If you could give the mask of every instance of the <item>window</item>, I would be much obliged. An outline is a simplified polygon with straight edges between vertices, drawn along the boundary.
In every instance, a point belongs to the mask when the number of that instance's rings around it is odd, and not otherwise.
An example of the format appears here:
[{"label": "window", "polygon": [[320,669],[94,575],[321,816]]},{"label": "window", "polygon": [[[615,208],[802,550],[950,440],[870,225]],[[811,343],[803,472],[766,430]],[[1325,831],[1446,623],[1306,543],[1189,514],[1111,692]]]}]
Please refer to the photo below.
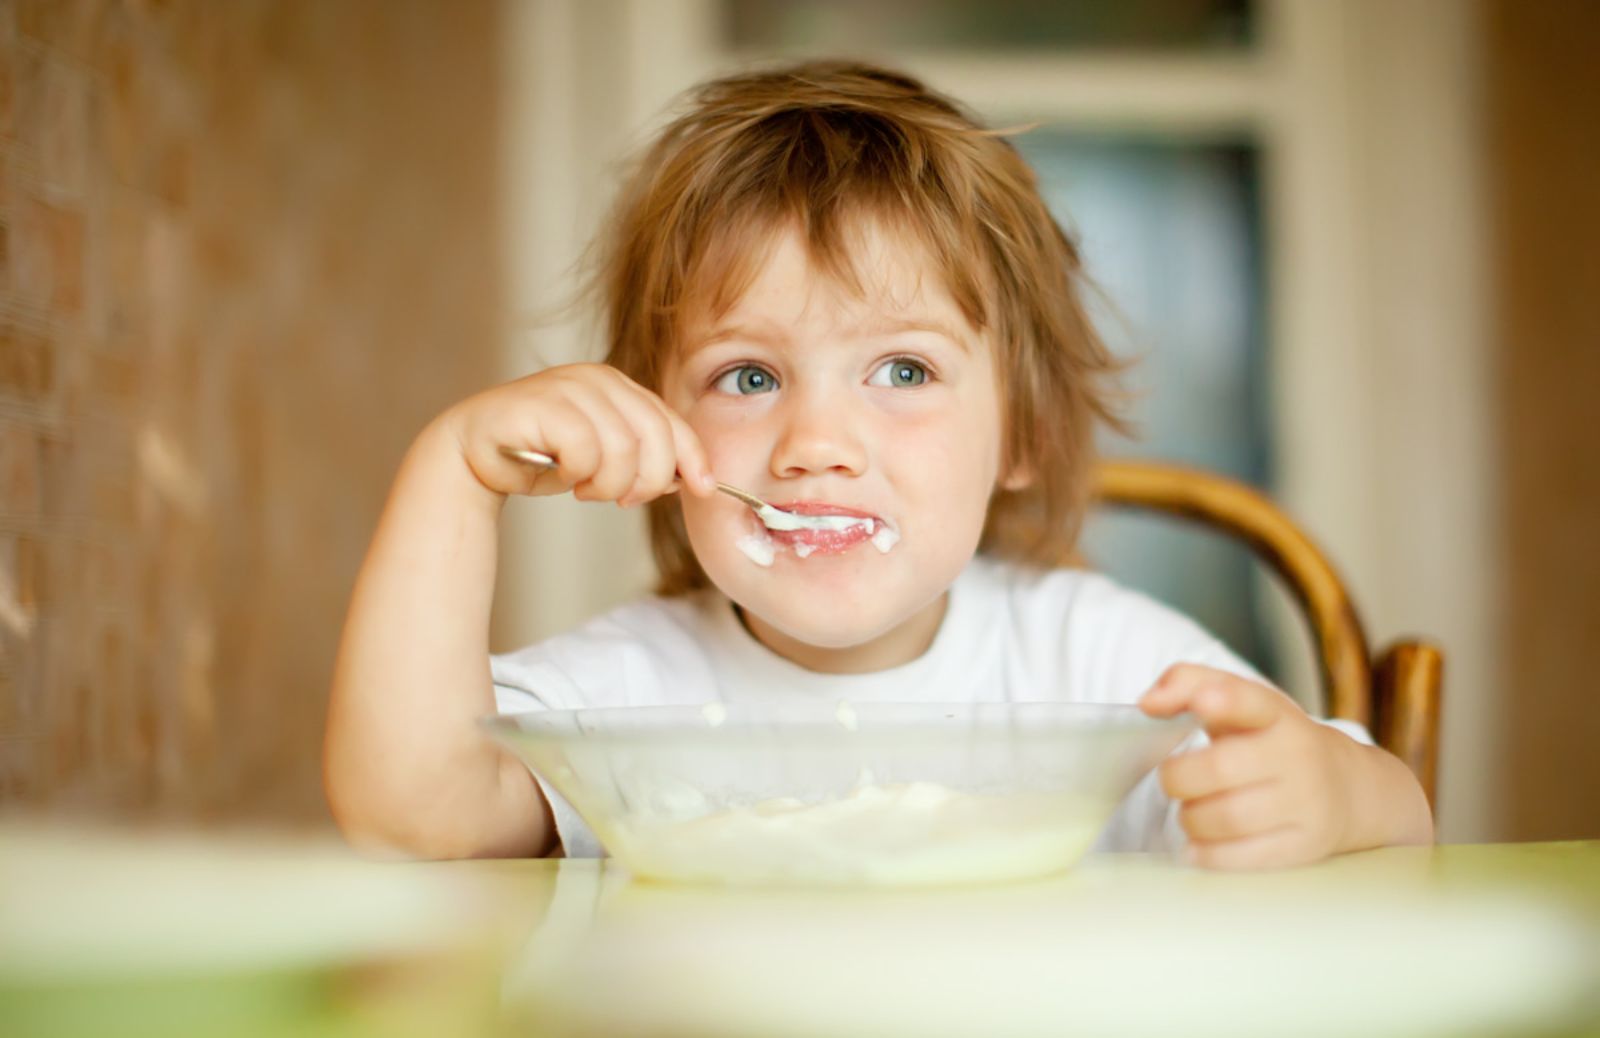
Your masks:
[{"label": "window", "polygon": [[1249,0],[1112,0],[1086,3],[1055,0],[871,0],[727,0],[723,9],[723,40],[734,48],[847,51],[896,49],[1203,50],[1238,49],[1250,45],[1254,30],[1254,9]]},{"label": "window", "polygon": [[[1013,139],[1040,176],[1041,191],[1064,228],[1077,240],[1096,290],[1088,299],[1099,329],[1117,355],[1134,362],[1124,381],[1138,438],[1107,437],[1102,445],[1108,455],[1154,457],[1220,471],[1270,491],[1263,280],[1256,151],[1250,143],[1183,140],[1159,137],[1036,131]],[[1110,512],[1092,518],[1082,549],[1093,565],[1194,617],[1268,675],[1276,671],[1262,603],[1258,603],[1251,556],[1243,547],[1168,519]]]}]

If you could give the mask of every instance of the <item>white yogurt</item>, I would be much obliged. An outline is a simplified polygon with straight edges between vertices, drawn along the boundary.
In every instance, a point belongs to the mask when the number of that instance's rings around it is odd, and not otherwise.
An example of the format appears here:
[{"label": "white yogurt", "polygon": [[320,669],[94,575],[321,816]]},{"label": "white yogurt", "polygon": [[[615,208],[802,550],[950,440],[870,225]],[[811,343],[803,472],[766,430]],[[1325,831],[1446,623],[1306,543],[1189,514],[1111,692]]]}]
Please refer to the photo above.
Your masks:
[{"label": "white yogurt", "polygon": [[1022,794],[991,796],[962,793],[932,782],[863,786],[841,798],[814,804],[786,797],[711,812],[691,820],[638,813],[616,824],[608,835],[620,860],[640,874],[681,880],[755,884],[778,882],[916,885],[1024,878],[1066,869],[1092,846],[1112,805],[1067,794]]},{"label": "white yogurt", "polygon": [[795,531],[804,529],[842,531],[858,525],[866,525],[870,534],[874,520],[866,517],[837,515],[803,515],[778,509],[769,504],[755,510],[757,515],[768,529],[783,531]]},{"label": "white yogurt", "polygon": [[774,541],[763,533],[751,533],[740,538],[736,543],[736,547],[756,564],[763,567],[772,567],[775,558],[776,546]]},{"label": "white yogurt", "polygon": [[[801,516],[768,507],[757,512],[766,526],[737,539],[735,546],[754,563],[768,569],[774,564],[778,544],[767,533],[767,529],[774,530],[825,529],[844,530],[857,526],[865,527],[871,542],[878,551],[885,554],[901,539],[898,529],[887,520],[849,516]],[[797,558],[806,559],[817,550],[816,545],[797,542],[789,545]]]}]

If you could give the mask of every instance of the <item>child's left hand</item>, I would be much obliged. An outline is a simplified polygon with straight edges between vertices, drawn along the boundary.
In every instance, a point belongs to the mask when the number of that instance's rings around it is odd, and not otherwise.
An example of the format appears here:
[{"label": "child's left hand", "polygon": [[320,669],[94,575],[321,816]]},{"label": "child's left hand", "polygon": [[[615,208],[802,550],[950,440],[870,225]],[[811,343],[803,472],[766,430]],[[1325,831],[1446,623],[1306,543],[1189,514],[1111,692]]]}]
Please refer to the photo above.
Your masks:
[{"label": "child's left hand", "polygon": [[1403,763],[1384,751],[1358,743],[1340,731],[1312,720],[1291,698],[1276,689],[1206,666],[1182,664],[1169,668],[1139,704],[1148,715],[1166,717],[1188,710],[1200,719],[1212,742],[1205,748],[1167,758],[1160,767],[1160,781],[1168,796],[1181,803],[1179,819],[1190,841],[1190,861],[1205,867],[1224,869],[1271,868],[1310,863],[1341,852],[1394,843],[1432,842],[1432,818],[1420,786]]}]

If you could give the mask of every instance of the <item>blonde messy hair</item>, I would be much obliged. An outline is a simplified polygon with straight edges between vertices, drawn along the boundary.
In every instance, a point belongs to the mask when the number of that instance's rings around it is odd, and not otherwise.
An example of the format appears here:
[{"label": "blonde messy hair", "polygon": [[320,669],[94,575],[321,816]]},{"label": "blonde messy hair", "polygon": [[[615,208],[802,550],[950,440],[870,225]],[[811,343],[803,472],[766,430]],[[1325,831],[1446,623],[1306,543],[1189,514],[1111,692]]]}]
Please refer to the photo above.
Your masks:
[{"label": "blonde messy hair", "polygon": [[[1114,407],[1116,362],[1092,327],[1081,298],[1082,266],[1077,250],[1052,217],[1038,192],[1033,172],[1001,133],[986,129],[954,102],[905,74],[857,62],[810,61],[708,81],[688,94],[687,107],[643,155],[626,180],[605,229],[594,245],[591,290],[600,295],[608,330],[608,362],[655,392],[692,320],[725,316],[751,283],[778,230],[796,227],[815,266],[860,295],[861,279],[852,259],[853,232],[872,220],[917,242],[969,323],[995,343],[1006,424],[1002,472],[1026,473],[1027,486],[993,492],[979,551],[1048,567],[1071,560],[1087,504],[1096,426],[1123,427]],[[676,497],[649,505],[651,543],[660,576],[657,593],[676,596],[710,583],[691,550]]]}]

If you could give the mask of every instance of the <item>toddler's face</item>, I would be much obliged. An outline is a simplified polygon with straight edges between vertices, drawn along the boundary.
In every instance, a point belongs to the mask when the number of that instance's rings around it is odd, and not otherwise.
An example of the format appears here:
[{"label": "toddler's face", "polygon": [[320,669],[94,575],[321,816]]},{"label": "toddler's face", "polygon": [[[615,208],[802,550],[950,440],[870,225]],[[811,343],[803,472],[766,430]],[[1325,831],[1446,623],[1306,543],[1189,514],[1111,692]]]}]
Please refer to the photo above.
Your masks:
[{"label": "toddler's face", "polygon": [[[1003,454],[1001,405],[992,344],[973,330],[917,250],[876,232],[868,236],[861,269],[870,272],[863,302],[812,268],[798,235],[783,234],[746,294],[720,322],[692,329],[684,350],[665,376],[662,394],[702,438],[717,477],[789,510],[869,516],[899,536],[886,553],[890,535],[868,540],[865,527],[847,533],[769,534],[751,510],[723,494],[708,501],[680,494],[690,545],[710,579],[744,610],[752,628],[769,645],[818,669],[853,669],[851,659],[886,667],[913,657],[926,643],[887,658],[871,649],[902,644],[914,628],[931,634],[943,609],[943,594],[975,553]],[[771,566],[760,566],[738,544],[771,537]]]}]

